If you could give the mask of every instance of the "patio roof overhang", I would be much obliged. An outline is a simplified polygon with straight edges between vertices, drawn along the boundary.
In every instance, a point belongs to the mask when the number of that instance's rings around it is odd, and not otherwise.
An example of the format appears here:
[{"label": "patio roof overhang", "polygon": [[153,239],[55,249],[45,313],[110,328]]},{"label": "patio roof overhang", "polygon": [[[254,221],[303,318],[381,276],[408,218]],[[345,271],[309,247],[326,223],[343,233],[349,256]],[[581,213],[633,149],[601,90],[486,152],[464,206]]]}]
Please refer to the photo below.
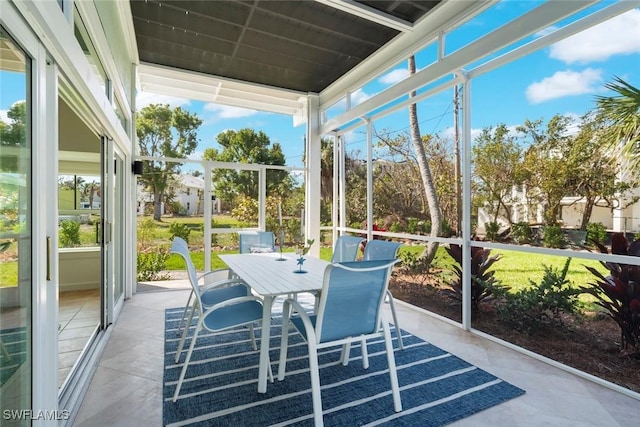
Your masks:
[{"label": "patio roof overhang", "polygon": [[328,106],[342,98],[349,90],[362,84],[433,40],[439,32],[475,15],[496,2],[492,0],[469,2],[444,0],[355,1],[351,0],[225,1],[177,1],[150,0],[130,2],[133,28],[140,65],[137,74],[139,88],[145,91],[246,108],[292,115],[296,126],[306,120],[307,94],[322,94],[322,105]]}]

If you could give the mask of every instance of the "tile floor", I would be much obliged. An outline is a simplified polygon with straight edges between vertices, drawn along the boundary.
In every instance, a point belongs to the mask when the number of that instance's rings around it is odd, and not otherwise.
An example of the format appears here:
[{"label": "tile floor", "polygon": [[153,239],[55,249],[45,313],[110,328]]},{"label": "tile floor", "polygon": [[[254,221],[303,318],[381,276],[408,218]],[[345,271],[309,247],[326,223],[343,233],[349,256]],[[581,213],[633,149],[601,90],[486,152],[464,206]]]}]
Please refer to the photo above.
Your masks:
[{"label": "tile floor", "polygon": [[59,296],[58,353],[58,387],[60,387],[73,367],[88,341],[95,333],[100,320],[100,289],[84,290],[60,292]]},{"label": "tile floor", "polygon": [[[451,426],[496,427],[534,426],[627,427],[636,426],[640,417],[640,401],[581,378],[427,315],[414,307],[398,302],[396,307],[402,327],[412,333],[525,390],[527,394],[457,422]],[[165,308],[178,306],[187,300],[188,290],[167,290],[166,291],[139,293],[126,302],[97,368],[94,377],[73,425],[77,427],[110,426],[162,426],[163,321]]]}]

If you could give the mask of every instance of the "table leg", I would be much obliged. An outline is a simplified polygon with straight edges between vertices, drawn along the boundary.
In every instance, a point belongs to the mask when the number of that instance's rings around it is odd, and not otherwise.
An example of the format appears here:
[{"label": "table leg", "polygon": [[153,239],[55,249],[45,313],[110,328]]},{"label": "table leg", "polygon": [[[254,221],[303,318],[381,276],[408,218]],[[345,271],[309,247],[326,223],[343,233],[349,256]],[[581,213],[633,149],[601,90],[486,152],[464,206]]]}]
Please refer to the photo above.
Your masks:
[{"label": "table leg", "polygon": [[260,342],[260,356],[258,378],[258,393],[266,393],[267,386],[268,368],[269,361],[270,339],[271,313],[271,309],[273,301],[273,296],[264,296],[263,303],[263,307],[262,330]]}]

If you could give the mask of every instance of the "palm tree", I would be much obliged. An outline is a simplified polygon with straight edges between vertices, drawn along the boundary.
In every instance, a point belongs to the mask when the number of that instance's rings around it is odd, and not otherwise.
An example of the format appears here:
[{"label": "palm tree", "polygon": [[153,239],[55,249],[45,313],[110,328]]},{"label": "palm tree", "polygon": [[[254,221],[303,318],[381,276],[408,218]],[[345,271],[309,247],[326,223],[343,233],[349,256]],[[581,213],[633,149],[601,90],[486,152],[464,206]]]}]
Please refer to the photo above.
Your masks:
[{"label": "palm tree", "polygon": [[[410,131],[418,165],[425,192],[425,194],[429,207],[430,217],[432,226],[431,231],[431,236],[435,237],[439,235],[442,223],[442,218],[440,206],[428,161],[423,139],[421,138],[417,113],[417,105],[414,103],[409,105],[409,111]],[[436,241],[427,245],[423,254],[429,265],[435,256],[438,246]],[[415,74],[416,70],[415,60],[414,56],[410,56],[408,60],[409,75]],[[415,91],[410,93],[410,97],[415,97]]]},{"label": "palm tree", "polygon": [[640,164],[640,90],[616,76],[613,82],[605,84],[606,88],[615,92],[617,95],[609,96],[596,96],[598,111],[606,121],[610,122],[610,131],[613,142],[623,141],[622,153],[629,159],[631,168],[636,169]]}]

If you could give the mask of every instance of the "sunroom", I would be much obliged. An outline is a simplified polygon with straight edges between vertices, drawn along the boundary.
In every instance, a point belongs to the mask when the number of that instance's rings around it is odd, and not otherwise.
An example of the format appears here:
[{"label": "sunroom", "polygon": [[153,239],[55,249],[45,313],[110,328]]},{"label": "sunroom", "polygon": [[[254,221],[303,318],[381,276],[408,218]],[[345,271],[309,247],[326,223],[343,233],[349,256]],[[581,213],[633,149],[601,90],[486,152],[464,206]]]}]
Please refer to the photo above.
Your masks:
[{"label": "sunroom", "polygon": [[[313,240],[309,256],[322,257],[342,233],[400,242],[414,255],[429,245],[461,246],[459,300],[451,314],[433,316],[409,304],[400,303],[401,325],[427,341],[440,327],[464,344],[452,350],[480,365],[476,353],[479,337],[491,347],[497,343],[527,355],[531,352],[482,330],[472,293],[472,252],[479,248],[501,253],[505,264],[540,255],[562,263],[568,258],[584,263],[605,261],[638,266],[635,257],[489,241],[475,237],[478,213],[473,179],[474,111],[490,110],[495,102],[482,79],[590,28],[639,11],[640,2],[523,2],[516,8],[497,1],[256,1],[251,3],[228,1],[35,2],[2,0],[2,86],[17,85],[24,89],[12,102],[27,100],[25,124],[31,127],[17,153],[3,147],[3,158],[18,159],[3,169],[3,186],[19,196],[12,212],[18,213],[1,232],[9,252],[2,268],[13,262],[17,273],[3,275],[1,327],[25,332],[26,357],[2,384],[3,408],[29,411],[10,416],[19,425],[43,425],[54,420],[93,425],[117,417],[114,406],[100,406],[98,396],[108,390],[97,386],[108,378],[111,351],[122,355],[112,369],[128,360],[122,348],[136,344],[122,335],[163,332],[134,329],[152,318],[136,317],[134,308],[175,307],[185,302],[189,292],[178,291],[170,297],[138,291],[136,266],[139,226],[136,162],[178,164],[200,172],[203,179],[202,212],[213,212],[216,170],[245,171],[258,184],[252,198],[258,213],[244,228],[274,230],[280,208],[302,241]],[[141,154],[135,131],[136,93],[150,93],[286,115],[305,136],[299,147],[304,167],[242,164],[191,158],[158,158]],[[402,174],[393,182],[394,164],[404,164],[413,155],[409,136],[402,136],[413,104],[422,109],[441,104],[438,113],[419,118],[423,134],[440,141],[434,121],[448,121],[456,131],[448,138],[454,154],[444,170],[432,166],[433,178],[448,189],[440,193],[443,230],[432,234],[426,224],[435,216],[423,194],[406,201],[387,189],[410,184]],[[588,393],[611,395],[631,418],[638,384],[627,388],[534,354],[535,358],[604,386]],[[296,203],[274,202],[269,189],[272,172],[287,172],[301,197]],[[204,213],[200,221],[202,240],[191,250],[211,255],[215,241],[239,230],[217,228],[210,215]],[[76,221],[96,238],[79,247],[65,248],[60,238],[74,234],[66,228]],[[617,207],[612,231],[637,232],[639,216]],[[407,67],[408,57],[416,57],[415,70],[381,89],[375,84],[382,76]],[[397,218],[393,203],[417,206],[410,217]],[[603,409],[603,419],[625,425],[621,418],[610,407]],[[484,19],[504,7],[504,19],[486,26]],[[323,164],[323,145],[330,144],[331,168]],[[202,271],[211,270],[215,257],[203,256]],[[78,302],[91,313],[89,318],[79,316]],[[500,100],[520,109],[517,98]],[[528,393],[537,389],[528,382],[520,386]],[[8,73],[21,74],[23,78],[9,81]],[[72,292],[89,294],[87,303]],[[123,411],[135,420],[135,408]],[[502,417],[495,412],[485,424]],[[571,403],[575,412],[589,411]]]}]

